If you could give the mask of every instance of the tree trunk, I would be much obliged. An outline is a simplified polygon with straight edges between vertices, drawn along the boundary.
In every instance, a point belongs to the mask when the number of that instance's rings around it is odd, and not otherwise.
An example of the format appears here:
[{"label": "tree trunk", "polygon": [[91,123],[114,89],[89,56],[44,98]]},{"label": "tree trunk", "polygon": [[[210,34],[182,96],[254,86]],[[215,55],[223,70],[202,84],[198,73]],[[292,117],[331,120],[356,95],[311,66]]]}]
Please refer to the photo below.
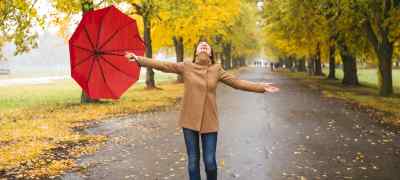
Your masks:
[{"label": "tree trunk", "polygon": [[225,69],[225,56],[224,58],[223,52],[219,54],[221,66]]},{"label": "tree trunk", "polygon": [[229,43],[225,43],[223,44],[223,48],[224,64],[224,69],[231,69],[232,54],[231,53],[232,46],[231,42],[227,42]]},{"label": "tree trunk", "polygon": [[343,74],[344,74],[342,82],[345,85],[359,85],[358,77],[357,73],[356,58],[349,52],[347,47],[345,44],[341,44],[340,47],[340,53],[342,61],[343,67]]},{"label": "tree trunk", "polygon": [[392,94],[393,94],[392,72],[392,49],[389,49],[389,47],[385,51],[384,47],[379,53],[378,69],[379,89],[379,94],[382,96],[388,96]]},{"label": "tree trunk", "polygon": [[296,71],[295,64],[296,62],[295,57],[288,57],[288,62],[287,62],[289,70],[292,72],[295,72]]},{"label": "tree trunk", "polygon": [[281,66],[282,64],[282,68],[286,68],[285,57],[281,57],[278,59],[278,62]]},{"label": "tree trunk", "polygon": [[246,66],[246,62],[245,58],[242,58],[241,61],[241,66]]},{"label": "tree trunk", "polygon": [[298,58],[294,58],[293,62],[293,66],[292,67],[294,72],[298,72],[299,64],[299,59]]},{"label": "tree trunk", "polygon": [[338,33],[338,35],[336,41],[336,46],[339,50],[340,55],[342,60],[342,64],[343,74],[342,84],[347,85],[359,85],[358,77],[357,72],[357,65],[355,56],[353,56],[349,50],[346,44],[344,37],[342,33]]},{"label": "tree trunk", "polygon": [[278,62],[276,65],[278,65],[274,68],[277,69],[277,70],[280,69],[286,68],[285,57],[279,57]]},{"label": "tree trunk", "polygon": [[314,66],[315,68],[314,61],[314,57],[309,57],[307,65],[308,72],[308,76],[309,75],[311,76],[315,74],[315,70]]},{"label": "tree trunk", "polygon": [[[92,1],[86,0],[81,0],[81,7],[83,16],[86,12],[92,11],[94,10],[94,6]],[[81,96],[81,103],[90,103],[99,102],[99,100],[93,99],[91,99],[82,89]]]},{"label": "tree trunk", "polygon": [[280,64],[282,64],[282,68],[287,69],[288,68],[287,57],[282,57],[280,60]]},{"label": "tree trunk", "polygon": [[[152,50],[151,31],[151,23],[149,18],[147,14],[144,14],[142,15],[144,27],[144,39],[146,48],[145,55],[146,57],[151,58],[152,58]],[[147,67],[146,77],[146,81],[145,81],[147,90],[148,89],[152,89],[155,88],[154,72],[152,68]]]},{"label": "tree trunk", "polygon": [[323,76],[323,74],[321,66],[321,55],[320,46],[318,43],[317,48],[317,50],[314,61],[315,61],[314,66],[315,64],[315,68],[314,75],[317,76]]},{"label": "tree trunk", "polygon": [[291,66],[291,57],[285,57],[284,60],[285,68],[288,70],[290,70]]},{"label": "tree trunk", "polygon": [[335,45],[331,45],[329,48],[329,72],[328,79],[336,80],[337,79],[336,76],[336,65],[335,61],[336,47]]},{"label": "tree trunk", "polygon": [[[178,37],[174,36],[173,38],[174,46],[175,46],[176,58],[177,62],[183,62],[184,58],[184,48],[183,39],[182,37]],[[183,82],[183,78],[182,75],[179,74],[177,78],[177,82],[181,83]]]},{"label": "tree trunk", "polygon": [[227,69],[232,69],[232,45],[233,44],[229,43],[227,45],[227,62],[226,60],[227,64]]},{"label": "tree trunk", "polygon": [[214,53],[215,63],[220,63],[221,61],[220,55],[219,54],[221,53],[215,52]]},{"label": "tree trunk", "polygon": [[302,58],[296,61],[296,71],[299,72],[306,72],[306,67],[305,60],[306,59]]},{"label": "tree trunk", "polygon": [[235,60],[236,62],[236,57],[232,57],[231,62],[231,68],[235,68],[236,67]]},{"label": "tree trunk", "polygon": [[82,104],[91,103],[95,103],[100,101],[97,99],[92,99],[89,97],[88,96],[84,91],[82,91],[81,96],[81,102]]},{"label": "tree trunk", "polygon": [[[369,20],[364,22],[364,28],[366,32],[368,39],[373,48],[378,59],[378,80],[379,94],[382,96],[388,96],[393,94],[392,68],[392,59],[393,55],[394,43],[389,40],[389,30],[382,25],[377,23],[375,25],[380,29],[379,38],[377,33],[375,33]],[[390,3],[386,0],[385,3]]]},{"label": "tree trunk", "polygon": [[232,59],[233,68],[236,68],[240,66],[239,63],[239,62],[241,58],[242,57],[237,57]]}]

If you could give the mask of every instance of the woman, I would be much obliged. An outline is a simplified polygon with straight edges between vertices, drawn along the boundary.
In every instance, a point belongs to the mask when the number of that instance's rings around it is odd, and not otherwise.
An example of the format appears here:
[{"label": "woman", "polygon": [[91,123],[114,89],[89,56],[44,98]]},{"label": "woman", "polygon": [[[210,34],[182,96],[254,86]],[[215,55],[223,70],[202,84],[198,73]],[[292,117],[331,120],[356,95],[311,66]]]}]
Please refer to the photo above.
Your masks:
[{"label": "woman", "polygon": [[197,47],[193,61],[176,63],[153,60],[127,52],[126,57],[131,60],[135,61],[141,66],[150,67],[168,73],[176,73],[183,76],[184,84],[184,95],[182,108],[178,124],[182,129],[186,146],[188,158],[188,171],[190,180],[200,180],[200,157],[199,136],[201,136],[201,140],[203,151],[203,161],[204,161],[207,180],[217,180],[217,165],[216,158],[217,134],[219,125],[218,120],[216,100],[216,91],[217,83],[220,81],[236,89],[260,93],[269,92],[276,92],[280,90],[269,83],[256,83],[238,79],[223,69],[220,64],[215,63],[213,52],[209,44],[204,41],[200,41]]}]

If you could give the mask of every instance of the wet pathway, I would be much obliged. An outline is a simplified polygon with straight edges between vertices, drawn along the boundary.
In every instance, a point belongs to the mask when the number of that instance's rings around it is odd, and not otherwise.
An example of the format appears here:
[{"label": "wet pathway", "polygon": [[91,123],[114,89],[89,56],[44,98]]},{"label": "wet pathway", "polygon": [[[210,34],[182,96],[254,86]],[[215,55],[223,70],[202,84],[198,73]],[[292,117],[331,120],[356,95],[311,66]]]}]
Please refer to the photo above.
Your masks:
[{"label": "wet pathway", "polygon": [[[281,88],[281,92],[274,94],[259,94],[235,90],[220,83],[217,93],[218,107],[221,127],[219,133],[217,158],[219,165],[219,179],[227,180],[232,179],[242,180],[319,179],[350,179],[395,180],[400,179],[400,138],[399,133],[384,127],[369,118],[367,113],[352,110],[351,106],[337,100],[322,98],[318,92],[307,88],[290,79],[270,73],[267,69],[257,68],[246,68],[241,71],[239,78],[255,81],[273,82]],[[146,113],[120,119],[108,121],[88,130],[91,133],[109,135],[111,140],[96,154],[83,158],[78,162],[89,167],[85,172],[67,174],[62,178],[66,180],[97,179],[115,180],[119,179],[160,180],[164,179],[181,180],[187,179],[186,171],[186,157],[184,143],[180,128],[176,127],[179,110],[179,105],[163,112]]]}]

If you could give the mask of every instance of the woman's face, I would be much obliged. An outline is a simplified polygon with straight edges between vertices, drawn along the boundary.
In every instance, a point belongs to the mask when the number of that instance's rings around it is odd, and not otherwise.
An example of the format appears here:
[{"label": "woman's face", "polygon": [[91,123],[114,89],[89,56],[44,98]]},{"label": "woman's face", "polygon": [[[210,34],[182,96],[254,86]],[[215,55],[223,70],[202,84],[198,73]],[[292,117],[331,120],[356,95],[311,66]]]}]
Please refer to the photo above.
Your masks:
[{"label": "woman's face", "polygon": [[209,44],[206,42],[200,42],[198,46],[196,51],[197,59],[197,63],[200,64],[206,65],[210,63],[211,52],[211,48]]},{"label": "woman's face", "polygon": [[205,53],[209,55],[207,56],[211,56],[211,49],[210,45],[206,42],[200,42],[198,45],[197,49],[196,51],[198,56],[200,53]]}]

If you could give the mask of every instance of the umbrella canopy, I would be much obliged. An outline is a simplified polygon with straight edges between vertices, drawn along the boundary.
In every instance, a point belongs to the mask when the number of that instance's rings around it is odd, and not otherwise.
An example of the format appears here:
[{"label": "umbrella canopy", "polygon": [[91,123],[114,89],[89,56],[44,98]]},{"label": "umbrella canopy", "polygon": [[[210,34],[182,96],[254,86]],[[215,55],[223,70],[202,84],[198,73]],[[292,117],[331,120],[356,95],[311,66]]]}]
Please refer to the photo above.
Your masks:
[{"label": "umbrella canopy", "polygon": [[138,80],[140,73],[140,66],[135,62],[130,62],[124,57],[125,51],[129,51],[139,55],[143,56],[145,49],[144,43],[139,34],[136,21],[123,13],[113,6],[85,13],[81,21],[69,41],[70,58],[71,68],[71,76],[81,87],[88,97],[92,99],[100,99],[102,98],[117,99],[134,83]]}]

